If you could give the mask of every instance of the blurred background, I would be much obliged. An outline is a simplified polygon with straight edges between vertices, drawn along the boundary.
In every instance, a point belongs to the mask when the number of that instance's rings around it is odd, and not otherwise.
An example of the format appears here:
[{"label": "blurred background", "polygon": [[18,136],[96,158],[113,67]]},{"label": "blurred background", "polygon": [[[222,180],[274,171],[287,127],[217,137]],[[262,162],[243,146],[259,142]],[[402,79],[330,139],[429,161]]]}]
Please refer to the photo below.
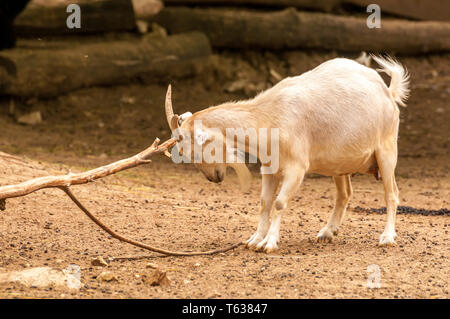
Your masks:
[{"label": "blurred background", "polygon": [[[3,0],[0,6],[0,149],[5,152],[27,155],[34,158],[53,159],[63,158],[65,162],[89,156],[107,158],[131,154],[149,145],[155,137],[168,138],[170,134],[164,117],[163,102],[167,85],[172,82],[175,112],[195,111],[230,100],[246,99],[272,86],[285,77],[300,74],[331,58],[338,57],[359,58],[363,52],[389,54],[397,58],[411,73],[411,96],[406,109],[401,109],[400,157],[423,157],[448,156],[449,141],[450,45],[450,2],[443,0],[377,0],[381,12],[379,28],[370,28],[368,22],[376,22],[367,7],[373,1],[359,0],[165,0]],[[73,9],[69,4],[77,4],[79,10]]]}]

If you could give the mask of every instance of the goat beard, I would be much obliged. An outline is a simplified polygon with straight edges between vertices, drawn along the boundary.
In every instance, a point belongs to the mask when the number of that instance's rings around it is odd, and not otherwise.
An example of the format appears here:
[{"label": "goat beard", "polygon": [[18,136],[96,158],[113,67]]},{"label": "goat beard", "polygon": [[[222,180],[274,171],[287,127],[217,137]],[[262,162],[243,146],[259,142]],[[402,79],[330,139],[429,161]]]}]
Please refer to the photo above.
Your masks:
[{"label": "goat beard", "polygon": [[248,192],[250,188],[252,176],[248,168],[245,163],[233,163],[228,165],[230,167],[234,169],[238,177],[241,189],[244,193]]}]

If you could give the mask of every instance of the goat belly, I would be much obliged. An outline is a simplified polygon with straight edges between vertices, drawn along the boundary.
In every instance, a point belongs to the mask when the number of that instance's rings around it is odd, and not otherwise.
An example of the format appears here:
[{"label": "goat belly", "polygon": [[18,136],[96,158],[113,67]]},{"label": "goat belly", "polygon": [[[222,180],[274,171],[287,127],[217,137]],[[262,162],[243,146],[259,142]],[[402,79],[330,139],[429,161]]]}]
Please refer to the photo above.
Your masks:
[{"label": "goat belly", "polygon": [[365,154],[361,156],[355,156],[351,158],[343,158],[343,157],[332,160],[328,159],[317,159],[310,164],[309,172],[323,175],[328,176],[337,176],[357,173],[370,174],[377,174],[376,177],[378,176],[378,167],[375,156],[373,152],[367,155]]}]

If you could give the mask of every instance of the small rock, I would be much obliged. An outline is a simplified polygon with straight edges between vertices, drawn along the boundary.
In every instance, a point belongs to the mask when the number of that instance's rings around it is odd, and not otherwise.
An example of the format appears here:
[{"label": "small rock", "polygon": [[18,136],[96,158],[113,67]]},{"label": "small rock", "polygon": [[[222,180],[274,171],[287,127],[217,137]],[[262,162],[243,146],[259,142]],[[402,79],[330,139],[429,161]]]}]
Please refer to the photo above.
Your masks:
[{"label": "small rock", "polygon": [[168,277],[167,278],[167,273],[158,269],[156,269],[152,274],[148,275],[142,275],[144,283],[149,285],[152,286],[166,286],[170,285],[170,281]]},{"label": "small rock", "polygon": [[150,268],[157,269],[158,267],[156,264],[152,263],[147,263],[146,266],[146,268]]},{"label": "small rock", "polygon": [[26,125],[36,125],[42,123],[42,119],[41,112],[39,111],[35,111],[18,117],[17,120],[18,123]]},{"label": "small rock", "polygon": [[14,282],[22,284],[28,287],[38,287],[42,288],[47,287],[66,286],[67,282],[67,277],[62,270],[48,267],[37,267],[35,268],[29,268],[22,271],[15,271],[3,273],[0,273],[0,283],[14,283]]},{"label": "small rock", "polygon": [[118,276],[113,273],[108,271],[104,271],[97,276],[97,280],[102,281],[109,282],[114,281],[118,281]]},{"label": "small rock", "polygon": [[95,266],[99,266],[104,267],[108,266],[108,263],[102,258],[104,257],[99,256],[98,257],[93,259],[91,262],[92,265]]}]

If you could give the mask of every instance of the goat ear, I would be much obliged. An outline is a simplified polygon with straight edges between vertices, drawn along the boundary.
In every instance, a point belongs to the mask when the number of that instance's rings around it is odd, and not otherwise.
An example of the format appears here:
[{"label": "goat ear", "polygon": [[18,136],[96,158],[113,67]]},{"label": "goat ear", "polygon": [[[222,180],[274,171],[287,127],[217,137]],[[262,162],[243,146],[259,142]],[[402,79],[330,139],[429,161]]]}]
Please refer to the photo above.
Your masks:
[{"label": "goat ear", "polygon": [[197,129],[194,134],[194,138],[195,142],[199,145],[203,145],[210,137],[208,133],[208,132],[205,131],[201,129]]},{"label": "goat ear", "polygon": [[188,118],[192,116],[192,113],[190,112],[186,112],[182,114],[178,117],[178,124],[181,126],[182,123]]}]

